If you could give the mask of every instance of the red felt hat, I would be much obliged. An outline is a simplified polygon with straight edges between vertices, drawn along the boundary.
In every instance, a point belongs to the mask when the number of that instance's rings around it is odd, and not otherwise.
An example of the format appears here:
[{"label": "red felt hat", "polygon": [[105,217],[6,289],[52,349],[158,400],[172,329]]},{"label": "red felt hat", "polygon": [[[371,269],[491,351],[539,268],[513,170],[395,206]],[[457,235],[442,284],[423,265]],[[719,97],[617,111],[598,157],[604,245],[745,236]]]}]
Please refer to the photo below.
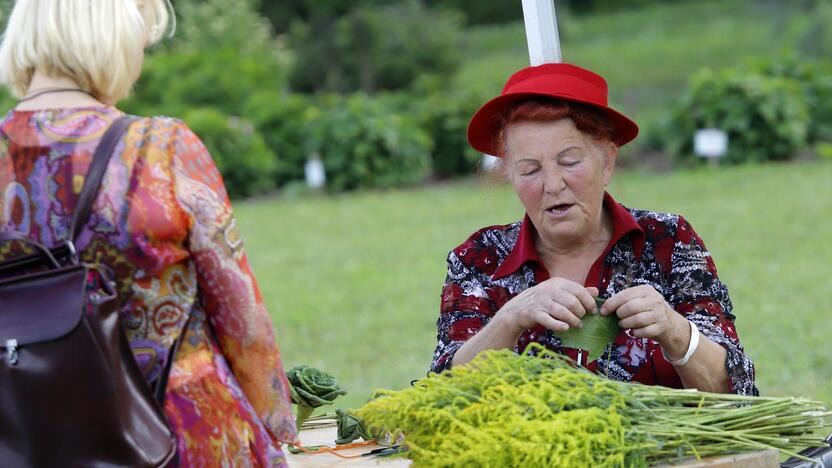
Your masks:
[{"label": "red felt hat", "polygon": [[493,98],[476,112],[469,124],[467,133],[469,144],[479,152],[497,156],[496,141],[504,112],[513,104],[519,100],[530,97],[539,96],[591,105],[601,111],[610,121],[614,128],[614,143],[620,146],[634,139],[638,133],[638,127],[635,122],[608,106],[608,90],[606,81],[600,76],[586,69],[566,63],[552,63],[525,68],[513,74],[507,82],[500,96]]}]

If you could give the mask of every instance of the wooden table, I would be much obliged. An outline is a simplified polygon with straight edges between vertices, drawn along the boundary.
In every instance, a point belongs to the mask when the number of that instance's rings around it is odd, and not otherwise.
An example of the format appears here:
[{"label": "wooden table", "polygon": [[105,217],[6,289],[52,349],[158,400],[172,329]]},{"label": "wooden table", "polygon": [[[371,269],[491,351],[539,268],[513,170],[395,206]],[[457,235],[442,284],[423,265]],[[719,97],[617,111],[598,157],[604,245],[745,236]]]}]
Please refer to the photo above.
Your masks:
[{"label": "wooden table", "polygon": [[[370,467],[397,468],[410,466],[411,462],[405,458],[398,457],[362,457],[346,459],[325,452],[316,454],[286,454],[291,467]],[[762,451],[719,457],[713,457],[700,460],[691,459],[677,463],[656,465],[656,468],[682,467],[687,468],[779,468],[779,453],[775,450]],[[300,432],[300,439],[303,445],[325,445],[334,446],[334,441],[337,436],[337,427],[332,427],[304,430]],[[338,451],[343,455],[358,455],[382,447],[374,444],[369,446],[349,449]]]},{"label": "wooden table", "polygon": [[[286,452],[290,467],[376,467],[393,468],[408,467],[411,463],[409,459],[398,457],[379,457],[371,456],[345,459],[328,452],[309,454],[293,454]],[[331,427],[302,430],[299,435],[301,442],[304,446],[321,445],[335,446],[334,441],[337,437],[337,427]],[[339,454],[349,456],[362,454],[382,447],[374,443],[373,445],[343,450],[338,450]]]}]

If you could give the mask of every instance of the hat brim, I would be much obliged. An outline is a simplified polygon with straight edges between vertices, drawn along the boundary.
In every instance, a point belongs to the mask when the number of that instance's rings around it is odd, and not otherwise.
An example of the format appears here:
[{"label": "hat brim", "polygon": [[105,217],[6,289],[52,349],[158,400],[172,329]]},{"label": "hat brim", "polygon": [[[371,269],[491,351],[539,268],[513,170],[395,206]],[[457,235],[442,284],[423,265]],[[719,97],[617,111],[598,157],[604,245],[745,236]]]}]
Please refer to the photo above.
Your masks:
[{"label": "hat brim", "polygon": [[614,129],[614,137],[613,141],[617,146],[621,146],[636,138],[639,130],[637,124],[627,117],[611,108],[598,106],[597,104],[561,95],[554,95],[530,92],[521,92],[498,96],[484,104],[473,116],[468,126],[467,137],[470,145],[479,152],[495,156],[501,156],[496,147],[496,141],[503,116],[507,109],[520,100],[532,97],[544,97],[553,99],[580,103],[594,107],[609,119]]}]

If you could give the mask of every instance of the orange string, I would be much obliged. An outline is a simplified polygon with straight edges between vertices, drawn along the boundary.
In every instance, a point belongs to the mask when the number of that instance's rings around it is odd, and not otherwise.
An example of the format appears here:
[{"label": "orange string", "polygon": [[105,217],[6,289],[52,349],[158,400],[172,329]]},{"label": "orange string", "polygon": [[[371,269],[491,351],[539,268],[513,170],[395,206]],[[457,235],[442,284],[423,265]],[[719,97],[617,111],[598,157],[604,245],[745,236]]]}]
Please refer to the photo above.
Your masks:
[{"label": "orange string", "polygon": [[348,459],[361,457],[363,454],[353,455],[343,455],[336,452],[340,450],[363,447],[376,444],[375,441],[365,441],[361,442],[355,442],[347,444],[336,445],[336,447],[332,448],[324,446],[318,448],[314,450],[310,450],[299,444],[293,444],[297,449],[306,454],[317,454],[325,452],[330,453],[338,457]]}]

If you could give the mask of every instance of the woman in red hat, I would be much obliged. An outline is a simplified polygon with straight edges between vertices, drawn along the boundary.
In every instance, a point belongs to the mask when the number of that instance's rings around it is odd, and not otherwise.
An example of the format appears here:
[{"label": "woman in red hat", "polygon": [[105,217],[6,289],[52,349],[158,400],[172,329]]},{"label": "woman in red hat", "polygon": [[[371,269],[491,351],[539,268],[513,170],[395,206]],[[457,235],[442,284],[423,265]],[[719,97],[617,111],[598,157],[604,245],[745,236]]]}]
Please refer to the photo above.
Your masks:
[{"label": "woman in red hat", "polygon": [[[617,380],[744,394],[757,394],[753,364],[739,343],[727,287],[718,279],[714,262],[699,236],[681,215],[625,208],[604,191],[613,175],[618,148],[637,137],[637,124],[607,105],[607,84],[598,74],[570,64],[547,64],[520,70],[509,79],[501,94],[487,103],[474,115],[468,129],[468,140],[476,150],[502,158],[501,167],[527,211],[523,221],[480,229],[448,255],[448,270],[438,322],[438,342],[431,368],[435,373],[469,361],[482,350],[508,348],[520,351],[533,341],[572,357],[578,364]],[[596,313],[616,315],[622,331],[597,360],[589,362],[586,351],[564,347],[556,334],[582,325],[583,316]],[[599,311],[594,298],[605,299]]]}]

